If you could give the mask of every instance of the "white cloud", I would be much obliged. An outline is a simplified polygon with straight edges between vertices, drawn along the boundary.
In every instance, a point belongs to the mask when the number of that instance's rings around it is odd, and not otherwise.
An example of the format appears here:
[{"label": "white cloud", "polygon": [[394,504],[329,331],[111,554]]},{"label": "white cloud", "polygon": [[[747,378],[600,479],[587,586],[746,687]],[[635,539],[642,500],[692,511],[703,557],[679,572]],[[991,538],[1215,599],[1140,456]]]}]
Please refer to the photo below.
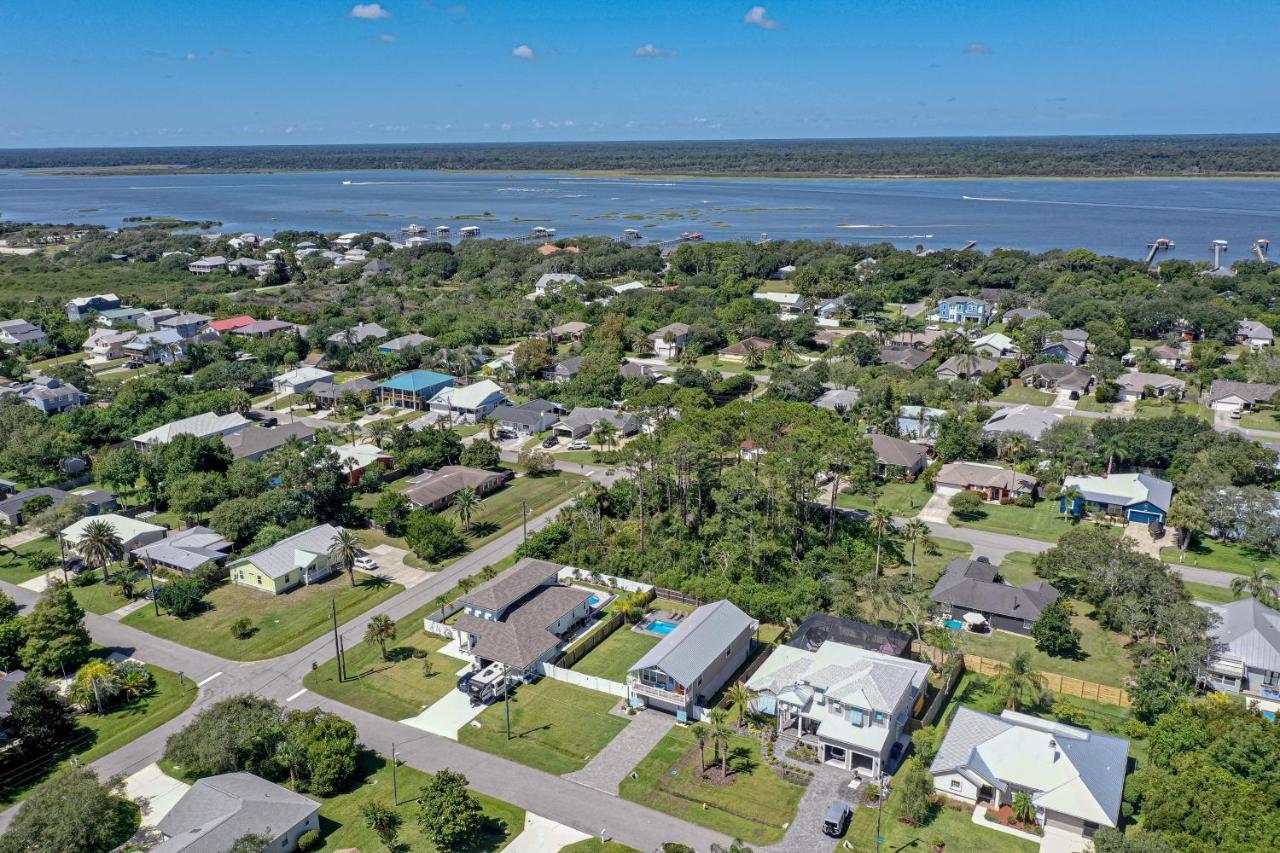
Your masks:
[{"label": "white cloud", "polygon": [[390,17],[390,13],[376,2],[367,4],[356,4],[349,13],[350,17],[359,19],[372,20],[378,20]]},{"label": "white cloud", "polygon": [[518,59],[528,61],[533,61],[536,57],[535,51],[531,47],[526,44],[522,44],[511,51],[512,56]]},{"label": "white cloud", "polygon": [[992,52],[989,46],[981,43],[974,43],[966,46],[962,52],[971,55],[988,55]]},{"label": "white cloud", "polygon": [[382,33],[379,37],[379,41],[386,43],[391,43],[397,41],[397,36],[393,34],[389,33]]},{"label": "white cloud", "polygon": [[781,26],[779,21],[768,17],[766,8],[762,6],[755,6],[748,10],[744,18],[744,22],[758,26],[764,29],[777,29]]},{"label": "white cloud", "polygon": [[192,52],[185,53],[185,60],[190,62],[191,61],[195,61],[198,57],[196,53]]},{"label": "white cloud", "polygon": [[677,51],[659,48],[651,43],[647,43],[633,51],[636,59],[674,59],[677,55]]},{"label": "white cloud", "polygon": [[284,129],[284,133],[287,135],[292,135],[296,132],[296,128],[294,126],[290,126]]}]

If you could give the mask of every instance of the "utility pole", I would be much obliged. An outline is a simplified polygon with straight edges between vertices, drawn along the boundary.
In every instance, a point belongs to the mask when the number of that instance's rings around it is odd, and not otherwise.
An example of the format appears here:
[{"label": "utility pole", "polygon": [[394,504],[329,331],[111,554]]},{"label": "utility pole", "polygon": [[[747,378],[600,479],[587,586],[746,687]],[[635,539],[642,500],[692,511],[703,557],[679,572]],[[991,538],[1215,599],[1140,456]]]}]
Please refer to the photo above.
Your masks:
[{"label": "utility pole", "polygon": [[148,558],[147,567],[151,590],[151,594],[156,616],[160,616],[160,612],[158,604],[158,600],[151,563]]},{"label": "utility pole", "polygon": [[504,664],[503,674],[504,682],[504,709],[506,736],[507,741],[511,739],[509,699],[509,687],[508,666]]},{"label": "utility pole", "polygon": [[523,541],[527,543],[527,516],[528,512],[527,501],[522,500],[522,506],[523,518],[522,523]]},{"label": "utility pole", "polygon": [[390,755],[392,766],[393,796],[393,807],[398,807],[398,783],[397,770],[398,760],[394,742],[392,742]]},{"label": "utility pole", "polygon": [[338,627],[336,617],[336,599],[331,599],[331,610],[332,628],[335,646],[335,654],[337,658],[337,663],[340,683],[345,680],[345,675],[342,657],[342,653],[338,633]]},{"label": "utility pole", "polygon": [[876,837],[875,852],[879,853],[883,839],[881,835],[881,820],[883,804],[887,794],[886,786],[883,782],[884,778],[883,774],[880,775],[879,794],[877,802]]}]

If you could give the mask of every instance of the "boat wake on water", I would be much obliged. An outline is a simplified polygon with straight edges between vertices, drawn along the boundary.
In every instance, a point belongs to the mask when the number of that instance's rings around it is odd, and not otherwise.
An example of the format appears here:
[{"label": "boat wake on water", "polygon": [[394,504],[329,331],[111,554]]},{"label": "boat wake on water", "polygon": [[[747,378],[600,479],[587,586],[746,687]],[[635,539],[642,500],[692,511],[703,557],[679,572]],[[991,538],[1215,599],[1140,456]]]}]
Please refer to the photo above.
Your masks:
[{"label": "boat wake on water", "polygon": [[961,200],[987,202],[1068,206],[1102,207],[1141,210],[1220,214],[1236,214],[1252,216],[1275,216],[1274,211],[1268,211],[1252,209],[1150,205],[1104,202],[1094,202],[1028,199],[997,197],[986,197],[962,195]]}]

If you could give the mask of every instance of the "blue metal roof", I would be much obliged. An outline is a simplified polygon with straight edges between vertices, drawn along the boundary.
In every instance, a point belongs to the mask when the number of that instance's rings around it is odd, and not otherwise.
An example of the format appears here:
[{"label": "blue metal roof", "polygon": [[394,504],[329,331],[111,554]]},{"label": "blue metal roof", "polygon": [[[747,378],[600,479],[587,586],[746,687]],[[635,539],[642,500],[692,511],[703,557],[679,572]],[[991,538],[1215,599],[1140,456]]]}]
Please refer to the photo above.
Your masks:
[{"label": "blue metal roof", "polygon": [[381,387],[397,390],[415,392],[438,388],[445,385],[452,385],[454,381],[453,377],[427,370],[416,370],[400,374],[383,382]]}]

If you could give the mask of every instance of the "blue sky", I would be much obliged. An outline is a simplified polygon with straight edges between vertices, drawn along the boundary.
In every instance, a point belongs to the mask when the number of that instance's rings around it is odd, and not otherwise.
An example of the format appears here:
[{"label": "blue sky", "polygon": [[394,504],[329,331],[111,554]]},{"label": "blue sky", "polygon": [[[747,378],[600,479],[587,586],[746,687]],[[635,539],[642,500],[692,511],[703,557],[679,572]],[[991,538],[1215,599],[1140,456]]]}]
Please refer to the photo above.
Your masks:
[{"label": "blue sky", "polygon": [[764,0],[764,4],[721,2],[529,0],[390,0],[356,5],[328,0],[0,0],[0,146],[223,144],[1136,133],[1280,132],[1280,111],[1273,106],[1280,73],[1275,57],[1274,2],[1098,0],[962,3],[955,0]]}]

